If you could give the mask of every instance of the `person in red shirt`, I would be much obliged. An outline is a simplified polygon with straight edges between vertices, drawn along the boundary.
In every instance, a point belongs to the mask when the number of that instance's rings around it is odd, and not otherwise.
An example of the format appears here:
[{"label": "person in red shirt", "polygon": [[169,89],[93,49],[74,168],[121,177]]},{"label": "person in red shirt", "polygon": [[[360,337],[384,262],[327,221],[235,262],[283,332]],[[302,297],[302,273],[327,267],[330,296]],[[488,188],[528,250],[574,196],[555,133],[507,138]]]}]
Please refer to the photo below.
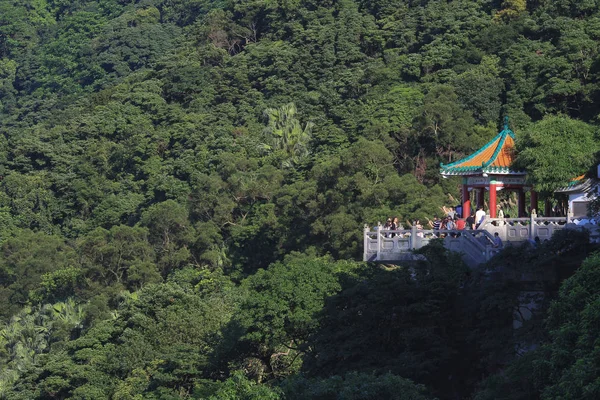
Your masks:
[{"label": "person in red shirt", "polygon": [[456,229],[459,230],[464,230],[466,224],[465,219],[460,218],[456,220]]}]

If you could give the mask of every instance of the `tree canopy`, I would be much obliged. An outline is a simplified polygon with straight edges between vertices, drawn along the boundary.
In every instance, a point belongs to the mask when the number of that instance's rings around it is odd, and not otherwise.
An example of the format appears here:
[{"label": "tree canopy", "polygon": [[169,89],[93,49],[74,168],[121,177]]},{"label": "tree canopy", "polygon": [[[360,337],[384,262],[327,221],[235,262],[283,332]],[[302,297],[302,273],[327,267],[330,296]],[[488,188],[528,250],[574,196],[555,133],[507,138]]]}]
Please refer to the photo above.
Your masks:
[{"label": "tree canopy", "polygon": [[[484,271],[470,271],[437,243],[425,250],[429,263],[388,268],[360,263],[363,227],[394,215],[402,222],[432,218],[459,198],[459,181],[439,177],[439,165],[468,155],[497,134],[503,117],[508,115],[519,146],[519,165],[528,171],[531,182],[547,196],[597,162],[599,81],[600,12],[594,1],[382,0],[143,0],[0,0],[0,301],[0,399],[322,398],[327,399],[408,398],[495,398],[506,386],[549,398],[595,396],[592,329],[595,316],[593,292],[576,277],[557,295],[560,280],[573,274],[589,250],[582,237],[562,236],[543,249],[509,249]],[[557,281],[539,283],[548,301],[558,295],[545,324],[526,339],[541,348],[511,365],[521,345],[509,327],[519,300],[515,264],[556,272]],[[546,380],[510,380],[530,367],[537,374],[548,373]],[[560,316],[570,311],[575,319],[566,322]],[[560,353],[562,343],[574,354]],[[496,283],[487,274],[503,275]]]},{"label": "tree canopy", "polygon": [[518,167],[526,169],[528,173],[528,178],[535,186],[538,191],[546,196],[551,196],[554,190],[564,186],[570,181],[586,172],[594,165],[597,153],[600,148],[598,144],[598,129],[592,125],[563,116],[549,116],[531,125],[520,138],[518,144],[519,150],[517,162]]}]

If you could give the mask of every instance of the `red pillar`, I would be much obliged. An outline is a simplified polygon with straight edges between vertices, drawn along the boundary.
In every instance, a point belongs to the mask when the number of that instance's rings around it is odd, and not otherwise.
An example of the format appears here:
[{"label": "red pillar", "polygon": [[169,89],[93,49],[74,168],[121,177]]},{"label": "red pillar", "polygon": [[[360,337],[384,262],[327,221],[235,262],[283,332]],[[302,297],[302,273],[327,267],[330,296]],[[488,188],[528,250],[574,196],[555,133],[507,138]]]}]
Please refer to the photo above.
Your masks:
[{"label": "red pillar", "polygon": [[471,207],[470,196],[468,189],[467,183],[463,183],[462,188],[462,218],[466,218],[470,216]]},{"label": "red pillar", "polygon": [[521,187],[519,190],[518,188],[518,213],[520,218],[525,217],[525,193]]},{"label": "red pillar", "polygon": [[532,189],[530,192],[530,208],[532,213],[535,208],[536,215],[537,213],[539,216],[538,202],[538,194]]},{"label": "red pillar", "polygon": [[491,181],[489,187],[489,201],[490,217],[492,218],[496,218],[497,216],[497,206],[496,208],[497,200],[497,184],[493,181]]}]

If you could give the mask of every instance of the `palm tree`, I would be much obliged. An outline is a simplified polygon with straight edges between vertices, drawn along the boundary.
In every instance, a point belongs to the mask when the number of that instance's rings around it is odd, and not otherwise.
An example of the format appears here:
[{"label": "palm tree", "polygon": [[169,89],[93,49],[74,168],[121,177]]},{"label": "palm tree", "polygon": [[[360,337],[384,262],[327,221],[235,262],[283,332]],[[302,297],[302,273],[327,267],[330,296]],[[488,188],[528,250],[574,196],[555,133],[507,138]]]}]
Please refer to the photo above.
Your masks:
[{"label": "palm tree", "polygon": [[277,108],[269,108],[265,110],[263,114],[267,120],[267,126],[264,131],[268,141],[262,145],[263,149],[270,152],[281,152],[283,157],[282,166],[286,168],[293,168],[306,157],[309,155],[309,143],[312,137],[312,129],[315,125],[309,121],[303,128],[299,120],[295,118],[297,113],[297,109],[293,102]]},{"label": "palm tree", "polygon": [[52,340],[51,334],[57,330],[57,323],[71,331],[82,329],[85,315],[81,306],[75,303],[73,299],[68,300],[54,304],[47,304],[38,309],[25,308],[18,314],[12,317],[10,321],[0,328],[0,361],[5,367],[0,370],[0,399],[5,398],[6,393],[18,379],[20,375],[38,363],[38,356],[47,351]]},{"label": "palm tree", "polygon": [[52,305],[46,305],[51,307],[52,318],[63,323],[72,329],[80,329],[83,327],[83,323],[85,316],[85,314],[81,306],[75,303],[75,302],[71,297],[64,302],[60,302]]}]

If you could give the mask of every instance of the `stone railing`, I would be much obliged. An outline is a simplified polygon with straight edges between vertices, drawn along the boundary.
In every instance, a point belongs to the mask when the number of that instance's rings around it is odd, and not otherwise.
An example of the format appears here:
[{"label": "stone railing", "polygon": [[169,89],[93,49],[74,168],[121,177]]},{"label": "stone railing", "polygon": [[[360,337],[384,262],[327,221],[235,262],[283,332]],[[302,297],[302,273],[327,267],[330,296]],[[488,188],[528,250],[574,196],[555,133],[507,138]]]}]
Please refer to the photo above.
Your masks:
[{"label": "stone railing", "polygon": [[585,216],[583,217],[570,217],[566,228],[583,229],[587,229],[590,233],[590,241],[594,243],[600,243],[600,218],[590,218]]},{"label": "stone railing", "polygon": [[407,259],[406,255],[411,254],[413,250],[420,249],[434,239],[443,237],[445,247],[451,250],[465,253],[465,260],[469,265],[478,264],[486,261],[494,255],[496,251],[492,248],[493,236],[485,230],[437,230],[413,228],[409,230],[388,230],[379,225],[372,229],[365,225],[364,232],[364,261],[396,261]]},{"label": "stone railing", "polygon": [[566,228],[567,223],[567,219],[563,217],[539,217],[534,216],[527,218],[492,218],[486,217],[479,227],[479,229],[483,229],[491,234],[498,233],[500,238],[506,242],[520,242],[534,239],[535,237],[539,237],[541,241],[551,238],[555,231]]},{"label": "stone railing", "polygon": [[537,236],[542,242],[551,238],[556,230],[567,229],[586,229],[590,231],[590,241],[600,243],[600,228],[595,220],[591,220],[584,217],[538,217],[534,215],[528,218],[485,218],[477,230],[437,230],[412,228],[407,230],[388,230],[379,225],[372,229],[365,225],[364,232],[364,261],[394,261],[407,260],[409,255],[415,250],[427,245],[431,240],[440,237],[444,237],[444,246],[450,250],[463,253],[463,258],[467,264],[473,266],[485,262],[498,252],[492,245],[495,232],[500,237],[505,245],[517,244],[527,241],[533,241]]},{"label": "stone railing", "polygon": [[463,254],[463,261],[468,265],[472,267],[476,266],[487,261],[500,250],[493,247],[493,236],[488,232],[484,230],[463,230],[461,231],[439,231],[445,232],[444,245],[448,250],[454,251]]},{"label": "stone railing", "polygon": [[364,229],[364,261],[391,261],[398,260],[398,254],[407,253],[420,248],[428,244],[430,240],[437,237],[432,230],[426,230],[413,228],[408,230],[390,230],[384,229],[380,224],[372,230],[366,225]]}]

